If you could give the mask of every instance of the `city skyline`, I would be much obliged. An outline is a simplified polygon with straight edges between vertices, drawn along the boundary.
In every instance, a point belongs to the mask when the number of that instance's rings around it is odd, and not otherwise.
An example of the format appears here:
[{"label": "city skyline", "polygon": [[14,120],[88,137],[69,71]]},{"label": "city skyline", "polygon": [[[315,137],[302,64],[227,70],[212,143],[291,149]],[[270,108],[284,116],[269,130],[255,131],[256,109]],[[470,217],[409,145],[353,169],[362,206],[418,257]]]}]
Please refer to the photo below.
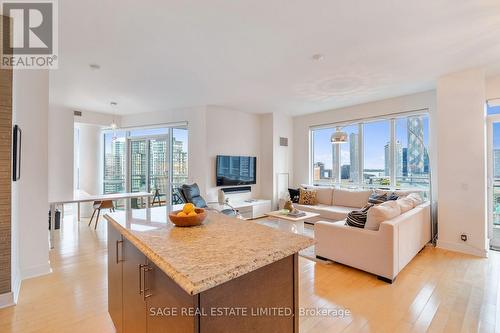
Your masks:
[{"label": "city skyline", "polygon": [[[365,169],[376,170],[385,170],[385,145],[390,139],[390,133],[389,120],[366,123],[363,129],[365,146],[369,145],[369,149],[364,148],[364,163]],[[326,169],[332,169],[332,145],[330,141],[331,135],[335,132],[335,128],[327,128],[314,131],[314,140],[313,144],[314,154],[314,163],[319,162],[324,163]],[[408,147],[408,138],[406,128],[407,118],[401,118],[396,120],[396,140],[400,142],[403,147]],[[429,121],[427,116],[423,116],[422,122],[423,132],[423,141],[425,146],[428,147],[429,131]],[[346,164],[345,161],[350,161],[349,147],[345,144],[341,144],[341,165]],[[353,133],[358,134],[357,125],[349,125],[341,129],[349,134]],[[500,149],[500,132],[499,130],[498,141],[498,145]]]},{"label": "city skyline", "polygon": [[[374,122],[363,125],[364,140],[363,144],[363,177],[362,182],[369,184],[389,185],[392,170],[394,170],[397,183],[423,184],[428,183],[429,167],[429,158],[427,149],[428,135],[428,124],[427,117],[421,116],[415,116],[395,120],[396,138],[393,148],[390,139],[390,121]],[[314,158],[314,180],[318,181],[324,179],[329,181],[337,179],[339,174],[342,182],[353,183],[359,183],[360,170],[359,151],[359,128],[356,124],[342,128],[348,133],[348,144],[332,145],[329,141],[320,143],[330,146],[331,151],[330,164],[327,160],[319,161],[315,151]],[[379,158],[384,162],[375,166],[372,161],[366,159],[369,155],[366,150],[378,150]],[[340,163],[334,163],[335,167],[330,167],[332,161],[340,161]],[[318,135],[314,132],[314,139],[318,140]],[[375,148],[373,142],[378,142]],[[341,156],[335,156],[340,151]],[[317,141],[313,145],[319,145]],[[327,131],[322,129],[323,134]],[[378,133],[373,130],[378,129]]]},{"label": "city skyline", "polygon": [[[163,194],[167,193],[171,183],[178,184],[186,182],[188,178],[188,161],[187,142],[188,134],[186,129],[172,129],[171,157],[169,153],[168,136],[160,137],[146,137],[152,134],[159,135],[168,134],[168,130],[154,129],[154,133],[149,130],[134,131],[129,133],[137,137],[145,137],[140,139],[131,139],[130,144],[130,188],[132,192],[154,190],[158,189]],[[104,142],[105,153],[104,158],[104,193],[116,193],[125,191],[126,164],[125,133],[111,133],[105,133]],[[149,187],[145,182],[149,171]],[[172,173],[170,176],[170,160],[172,164],[171,169]]]}]

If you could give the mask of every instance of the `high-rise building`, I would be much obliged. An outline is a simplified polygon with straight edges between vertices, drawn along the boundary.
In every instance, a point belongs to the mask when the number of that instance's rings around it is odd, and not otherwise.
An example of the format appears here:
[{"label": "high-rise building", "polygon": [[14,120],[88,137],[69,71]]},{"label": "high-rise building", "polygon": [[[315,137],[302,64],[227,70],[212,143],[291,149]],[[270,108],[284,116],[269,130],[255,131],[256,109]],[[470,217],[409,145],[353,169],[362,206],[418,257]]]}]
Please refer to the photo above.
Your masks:
[{"label": "high-rise building", "polygon": [[109,151],[106,151],[104,163],[104,194],[124,192],[125,188],[125,144],[124,140],[119,140],[113,137],[110,147]]},{"label": "high-rise building", "polygon": [[424,150],[424,173],[427,174],[429,173],[429,155],[426,147]]},{"label": "high-rise building", "polygon": [[500,149],[494,149],[493,152],[493,159],[494,167],[493,165],[494,173],[494,177],[496,178],[500,178]]},{"label": "high-rise building", "polygon": [[177,140],[173,137],[172,148],[172,182],[175,184],[182,184],[187,182],[188,178],[188,152],[184,149],[182,141]]},{"label": "high-rise building", "polygon": [[316,162],[314,165],[313,173],[314,177],[314,180],[317,181],[323,178],[324,167],[324,163],[320,162]]},{"label": "high-rise building", "polygon": [[384,157],[385,155],[384,162],[384,172],[385,176],[389,176],[390,172],[390,160],[391,162],[390,153],[390,142],[386,142],[388,143],[384,146]]},{"label": "high-rise building", "polygon": [[356,183],[360,180],[358,178],[359,176],[359,162],[358,158],[359,152],[359,141],[358,139],[359,137],[357,133],[352,133],[349,135],[350,155],[350,159],[349,176],[351,180],[351,182]]},{"label": "high-rise building", "polygon": [[350,169],[350,165],[348,164],[346,165],[342,165],[341,168],[341,179],[349,179],[350,175],[351,177]]},{"label": "high-rise building", "polygon": [[132,192],[147,191],[146,181],[147,169],[147,141],[131,141],[130,165],[131,169],[130,171],[131,177],[130,182],[131,180],[130,187]]},{"label": "high-rise building", "polygon": [[[403,150],[402,145],[399,140],[397,140],[395,146],[395,163],[396,177],[401,177],[403,172]],[[390,151],[390,142],[386,142],[388,143],[384,146],[385,158],[384,164],[385,176],[390,176],[390,169],[391,171],[390,164],[392,163],[392,159]]]},{"label": "high-rise building", "polygon": [[408,175],[408,165],[407,152],[408,148],[402,148],[402,175],[403,177],[407,177]]},{"label": "high-rise building", "polygon": [[168,180],[169,165],[168,148],[168,140],[164,139],[150,139],[150,146],[149,177],[150,187],[152,191],[157,189],[162,193],[166,193],[169,187]]},{"label": "high-rise building", "polygon": [[413,175],[424,174],[424,163],[425,155],[424,138],[423,119],[420,115],[415,117],[410,117],[407,119],[408,139],[408,148],[407,152],[408,166],[408,174]]},{"label": "high-rise building", "polygon": [[395,153],[395,161],[396,173],[396,177],[401,177],[403,174],[403,150],[401,142],[398,140],[397,142],[396,140]]}]

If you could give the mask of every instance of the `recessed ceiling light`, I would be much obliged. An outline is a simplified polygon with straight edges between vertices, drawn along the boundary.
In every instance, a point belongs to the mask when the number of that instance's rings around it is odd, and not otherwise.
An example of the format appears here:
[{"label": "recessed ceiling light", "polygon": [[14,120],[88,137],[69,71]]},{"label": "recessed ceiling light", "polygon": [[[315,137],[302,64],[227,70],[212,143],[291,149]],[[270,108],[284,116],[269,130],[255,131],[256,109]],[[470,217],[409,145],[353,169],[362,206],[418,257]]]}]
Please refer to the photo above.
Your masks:
[{"label": "recessed ceiling light", "polygon": [[109,103],[111,104],[110,105],[113,107],[117,106],[118,104],[118,103],[113,101]]},{"label": "recessed ceiling light", "polygon": [[320,61],[324,59],[324,55],[322,54],[314,54],[312,57],[313,60],[316,61]]},{"label": "recessed ceiling light", "polygon": [[91,70],[99,70],[101,68],[100,65],[96,64],[90,64],[89,66]]}]

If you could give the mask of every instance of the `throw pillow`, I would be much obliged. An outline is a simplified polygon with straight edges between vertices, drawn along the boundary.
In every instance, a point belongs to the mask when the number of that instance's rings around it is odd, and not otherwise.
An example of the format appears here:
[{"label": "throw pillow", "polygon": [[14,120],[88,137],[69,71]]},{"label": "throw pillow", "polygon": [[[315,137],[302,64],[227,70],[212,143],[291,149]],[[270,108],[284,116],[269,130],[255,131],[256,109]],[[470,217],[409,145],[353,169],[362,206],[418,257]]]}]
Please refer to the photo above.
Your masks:
[{"label": "throw pillow", "polygon": [[371,230],[378,231],[381,223],[392,219],[397,216],[401,215],[401,209],[396,201],[388,201],[373,207],[368,210],[367,221],[365,225],[365,229]]},{"label": "throw pillow", "polygon": [[387,195],[386,193],[380,194],[373,192],[370,196],[368,200],[368,203],[373,204],[380,204],[387,201]]},{"label": "throw pillow", "polygon": [[412,199],[405,197],[403,197],[397,200],[396,201],[396,202],[399,206],[401,210],[401,214],[405,213],[410,210],[414,208],[414,203]]},{"label": "throw pillow", "polygon": [[373,207],[373,204],[367,204],[369,205],[365,206],[362,210],[349,212],[347,216],[345,225],[353,227],[362,228],[364,228],[365,224],[367,220],[367,213],[370,208]]},{"label": "throw pillow", "polygon": [[315,205],[317,204],[316,191],[312,190],[309,190],[300,188],[300,191],[299,204],[306,205]]},{"label": "throw pillow", "polygon": [[418,206],[419,205],[423,202],[421,197],[420,194],[416,193],[412,193],[408,195],[407,198],[413,201],[414,207]]},{"label": "throw pillow", "polygon": [[393,192],[387,196],[387,201],[393,200],[397,200],[399,198],[399,194],[398,196],[395,192]]},{"label": "throw pillow", "polygon": [[299,201],[300,193],[299,189],[288,188],[290,199],[292,202],[293,203],[298,203]]}]

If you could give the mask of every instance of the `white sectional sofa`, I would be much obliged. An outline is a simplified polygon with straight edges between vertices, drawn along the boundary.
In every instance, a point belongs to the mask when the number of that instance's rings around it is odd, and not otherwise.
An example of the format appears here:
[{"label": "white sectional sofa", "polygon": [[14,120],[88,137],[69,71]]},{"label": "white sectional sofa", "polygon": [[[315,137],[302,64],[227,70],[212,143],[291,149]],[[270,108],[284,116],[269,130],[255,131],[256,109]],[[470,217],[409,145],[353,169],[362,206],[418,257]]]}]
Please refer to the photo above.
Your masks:
[{"label": "white sectional sofa", "polygon": [[294,207],[300,210],[321,214],[320,216],[311,220],[307,220],[306,222],[314,223],[318,221],[325,221],[334,222],[345,219],[350,211],[358,210],[366,205],[373,190],[353,190],[339,189],[328,187],[303,186],[308,189],[313,189],[316,191],[317,205],[303,205],[295,203]]},{"label": "white sectional sofa", "polygon": [[[371,230],[347,226],[345,219],[350,211],[358,210],[366,205],[373,190],[350,190],[324,187],[302,186],[316,191],[318,205],[307,205],[293,204],[297,209],[321,214],[316,219],[305,221],[315,224],[316,257],[326,259],[350,266],[375,274],[381,280],[392,283],[398,274],[431,239],[430,204],[426,202],[419,204],[415,207],[391,219],[381,222],[378,230]],[[380,193],[394,193],[405,196],[416,191],[393,191],[375,190]]]},{"label": "white sectional sofa", "polygon": [[430,202],[426,202],[394,218],[380,223],[380,229],[376,231],[347,226],[344,220],[336,222],[315,222],[316,256],[350,266],[375,274],[381,280],[392,283],[398,274],[431,239]]}]

